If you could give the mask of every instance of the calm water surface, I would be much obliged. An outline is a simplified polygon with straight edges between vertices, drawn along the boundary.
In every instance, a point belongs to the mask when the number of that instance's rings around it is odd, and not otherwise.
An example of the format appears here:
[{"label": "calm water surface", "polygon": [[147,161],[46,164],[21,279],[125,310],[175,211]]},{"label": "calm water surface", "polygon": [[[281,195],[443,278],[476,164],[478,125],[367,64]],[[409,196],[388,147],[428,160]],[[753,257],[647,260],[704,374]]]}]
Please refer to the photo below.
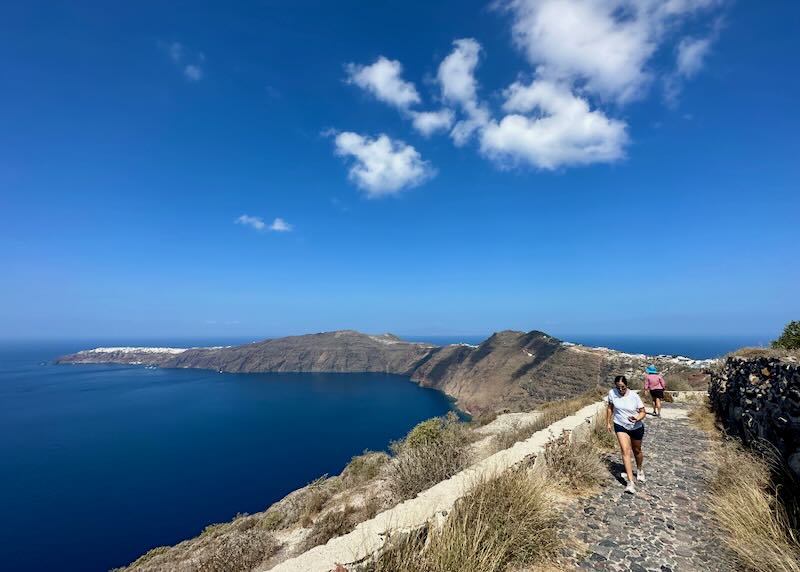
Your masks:
[{"label": "calm water surface", "polygon": [[171,544],[199,533],[206,524],[228,520],[238,512],[259,512],[287,493],[325,473],[337,474],[352,457],[367,448],[381,450],[420,421],[449,411],[452,405],[442,393],[420,388],[404,377],[379,374],[225,374],[196,370],[154,370],[141,367],[90,365],[57,366],[49,363],[55,356],[95,345],[5,344],[0,349],[0,567],[4,571],[99,571],[126,564],[154,546]]}]

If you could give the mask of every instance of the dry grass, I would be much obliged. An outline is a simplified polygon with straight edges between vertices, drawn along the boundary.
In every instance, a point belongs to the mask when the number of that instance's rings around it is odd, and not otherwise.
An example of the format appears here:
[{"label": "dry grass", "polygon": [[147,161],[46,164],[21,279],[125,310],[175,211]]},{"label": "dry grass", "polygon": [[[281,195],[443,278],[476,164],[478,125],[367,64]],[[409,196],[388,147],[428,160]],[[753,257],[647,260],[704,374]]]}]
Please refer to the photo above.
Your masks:
[{"label": "dry grass", "polygon": [[777,349],[762,347],[746,347],[735,350],[724,357],[760,358],[763,357],[767,358],[786,359],[795,360],[800,359],[800,350]]},{"label": "dry grass", "polygon": [[766,462],[745,451],[737,444],[729,441],[716,448],[715,455],[716,473],[711,483],[710,505],[712,512],[722,531],[725,544],[734,552],[745,567],[756,572],[800,572],[800,542],[791,526],[785,509],[779,501],[777,491],[771,481],[772,471]]},{"label": "dry grass", "polygon": [[544,454],[546,471],[549,479],[560,483],[571,492],[585,494],[590,492],[601,483],[607,471],[597,450],[591,440],[583,441],[572,441],[567,434],[551,441],[545,446]]},{"label": "dry grass", "polygon": [[471,439],[467,427],[458,421],[455,415],[451,414],[444,418],[435,418],[421,423],[414,428],[403,441],[393,443],[391,447],[395,455],[387,470],[389,477],[389,486],[394,496],[401,500],[410,499],[420,492],[454,475],[466,467],[470,461],[470,451],[469,446]]},{"label": "dry grass", "polygon": [[345,505],[342,510],[335,509],[327,512],[315,521],[308,536],[307,536],[300,549],[299,552],[304,552],[318,545],[325,544],[332,538],[337,537],[352,531],[355,526],[359,521],[356,509],[349,505]]},{"label": "dry grass", "polygon": [[606,424],[606,412],[604,410],[597,413],[592,421],[590,437],[591,442],[599,451],[612,451],[616,449],[618,442],[613,432],[608,431]]},{"label": "dry grass", "polygon": [[499,572],[515,567],[535,565],[553,557],[559,546],[557,531],[559,520],[542,479],[524,470],[515,470],[478,484],[470,493],[458,501],[441,528],[421,532],[407,536],[379,556],[376,562],[371,563],[364,569],[370,572]]},{"label": "dry grass", "polygon": [[706,397],[702,403],[695,406],[690,410],[688,416],[693,425],[697,428],[709,434],[714,437],[720,436],[716,423],[716,416]]}]

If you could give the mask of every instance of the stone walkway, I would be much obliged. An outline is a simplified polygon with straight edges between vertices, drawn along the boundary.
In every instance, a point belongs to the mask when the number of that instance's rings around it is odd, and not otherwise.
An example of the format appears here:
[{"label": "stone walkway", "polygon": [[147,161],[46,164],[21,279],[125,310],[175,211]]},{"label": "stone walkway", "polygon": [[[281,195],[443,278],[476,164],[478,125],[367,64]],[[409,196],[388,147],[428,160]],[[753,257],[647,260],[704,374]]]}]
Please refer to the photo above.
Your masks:
[{"label": "stone walkway", "polygon": [[706,480],[712,470],[704,454],[709,442],[708,436],[692,426],[687,418],[688,406],[675,404],[665,404],[661,418],[647,417],[643,447],[646,484],[637,484],[637,494],[633,496],[623,492],[624,482],[619,476],[624,470],[619,452],[609,455],[607,482],[598,495],[570,502],[564,510],[567,526],[563,533],[565,541],[576,541],[584,546],[567,549],[561,564],[567,569],[625,572],[666,572],[729,571],[734,569],[728,554],[714,534],[714,528],[706,504]]}]

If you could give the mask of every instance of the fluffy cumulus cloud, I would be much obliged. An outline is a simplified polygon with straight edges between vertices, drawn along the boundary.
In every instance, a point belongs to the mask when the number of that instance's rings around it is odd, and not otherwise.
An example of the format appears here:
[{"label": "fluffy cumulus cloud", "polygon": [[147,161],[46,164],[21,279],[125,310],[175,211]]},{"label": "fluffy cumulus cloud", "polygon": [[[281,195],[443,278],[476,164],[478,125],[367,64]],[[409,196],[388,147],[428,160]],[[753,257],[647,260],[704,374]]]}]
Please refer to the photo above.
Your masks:
[{"label": "fluffy cumulus cloud", "polygon": [[262,217],[243,214],[233,221],[236,224],[247,226],[257,231],[261,232],[265,231],[286,232],[293,230],[293,226],[281,218],[275,218],[271,224],[265,223]]},{"label": "fluffy cumulus cloud", "polygon": [[526,86],[516,82],[506,92],[505,110],[511,112],[498,122],[493,122],[483,129],[481,137],[481,152],[501,162],[513,163],[522,160],[538,168],[552,169],[565,165],[576,165],[612,161],[622,158],[627,140],[626,126],[623,122],[607,118],[602,112],[591,110],[588,101],[575,95],[565,86],[539,79]]},{"label": "fluffy cumulus cloud", "polygon": [[521,48],[540,77],[573,83],[604,99],[624,103],[642,97],[651,78],[647,64],[665,37],[667,31],[682,18],[721,4],[721,0],[511,0],[508,5],[513,15],[513,35],[515,43]]},{"label": "fluffy cumulus cloud", "polygon": [[[523,164],[549,170],[564,167],[614,162],[624,158],[629,139],[627,123],[611,116],[631,102],[646,97],[656,76],[661,74],[668,101],[674,100],[684,82],[702,70],[722,19],[715,10],[730,0],[496,0],[495,5],[504,6],[511,21],[511,40],[530,64],[504,92],[499,116],[481,97],[477,72],[485,56],[478,40],[471,38],[456,39],[449,54],[440,62],[436,75],[440,108],[437,112],[416,109],[423,101],[414,84],[403,79],[401,62],[381,57],[369,66],[347,65],[348,81],[373,94],[378,99],[394,107],[424,136],[447,131],[457,147],[477,140],[481,154],[503,166]],[[336,143],[337,153],[356,159],[349,176],[372,196],[389,194],[424,181],[432,172],[414,148],[382,135],[375,139],[353,133],[339,133]],[[715,20],[707,36],[679,39],[683,25],[702,17]],[[656,53],[676,53],[674,68],[656,73],[654,62]]]},{"label": "fluffy cumulus cloud", "polygon": [[353,161],[349,171],[349,177],[355,184],[366,192],[369,197],[378,197],[396,194],[405,189],[416,186],[432,177],[435,173],[429,164],[423,160],[415,148],[401,141],[393,140],[384,133],[374,138],[351,132],[337,133],[335,140],[335,150],[338,155],[349,158]]},{"label": "fluffy cumulus cloud", "polygon": [[402,80],[402,66],[399,61],[386,59],[388,58],[381,56],[372,65],[347,64],[346,69],[349,82],[369,92],[380,100],[401,109],[405,109],[420,102],[420,97],[413,83]]}]

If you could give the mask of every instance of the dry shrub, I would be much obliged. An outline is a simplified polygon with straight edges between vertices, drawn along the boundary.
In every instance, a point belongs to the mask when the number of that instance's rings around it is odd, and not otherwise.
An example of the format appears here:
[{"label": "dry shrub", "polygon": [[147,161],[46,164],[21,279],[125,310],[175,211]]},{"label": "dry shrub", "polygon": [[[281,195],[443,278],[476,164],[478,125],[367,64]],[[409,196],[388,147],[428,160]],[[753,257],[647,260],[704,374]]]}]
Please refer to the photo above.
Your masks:
[{"label": "dry shrub", "polygon": [[790,524],[786,510],[779,501],[778,493],[771,481],[772,472],[767,462],[745,451],[737,444],[727,442],[716,448],[715,455],[716,472],[711,482],[710,508],[723,533],[723,541],[737,556],[743,565],[756,572],[800,572],[800,543]]},{"label": "dry shrub", "polygon": [[458,421],[457,417],[452,413],[443,418],[435,418],[421,423],[414,428],[403,441],[392,443],[391,448],[395,456],[388,468],[389,486],[393,494],[401,500],[412,498],[418,493],[454,475],[467,466],[470,460],[469,453],[470,436],[466,427]]},{"label": "dry shrub", "polygon": [[302,511],[300,515],[299,522],[304,526],[309,526],[313,521],[313,517],[319,513],[324,508],[325,504],[337,490],[339,484],[338,479],[328,479],[326,474],[310,483],[306,488],[300,501],[302,505]]},{"label": "dry shrub", "polygon": [[268,510],[264,515],[259,524],[263,529],[271,531],[279,529],[283,523],[284,517],[282,513],[277,510]]},{"label": "dry shrub", "polygon": [[511,470],[497,477],[480,483],[467,495],[458,501],[440,529],[424,530],[407,536],[381,554],[376,561],[367,565],[366,570],[373,572],[499,572],[514,566],[530,566],[554,556],[559,546],[557,531],[559,520],[551,500],[547,497],[545,484],[540,478],[524,470]]},{"label": "dry shrub", "polygon": [[545,464],[548,477],[553,480],[562,484],[569,489],[579,492],[584,492],[599,485],[607,471],[598,453],[591,441],[581,441],[571,440],[568,434],[564,435],[547,443],[544,452]]},{"label": "dry shrub", "polygon": [[277,552],[281,546],[271,533],[258,525],[259,517],[251,516],[242,516],[223,526],[208,528],[206,533],[172,547],[160,547],[152,550],[127,567],[115,570],[121,570],[144,572],[249,572],[258,567]]},{"label": "dry shrub", "polygon": [[320,517],[314,522],[310,532],[303,543],[300,552],[304,552],[318,545],[325,544],[332,538],[337,537],[352,531],[356,524],[360,521],[358,517],[358,512],[351,505],[345,505],[342,510],[335,509],[329,511]]},{"label": "dry shrub", "polygon": [[276,553],[280,546],[269,532],[257,527],[251,527],[246,530],[226,535],[212,553],[210,557],[199,565],[198,572],[249,572],[259,565],[266,559]]},{"label": "dry shrub", "polygon": [[352,488],[363,484],[371,480],[379,475],[381,470],[389,460],[388,454],[381,452],[374,452],[366,451],[361,455],[353,457],[349,464],[344,469],[340,476],[343,488]]}]

